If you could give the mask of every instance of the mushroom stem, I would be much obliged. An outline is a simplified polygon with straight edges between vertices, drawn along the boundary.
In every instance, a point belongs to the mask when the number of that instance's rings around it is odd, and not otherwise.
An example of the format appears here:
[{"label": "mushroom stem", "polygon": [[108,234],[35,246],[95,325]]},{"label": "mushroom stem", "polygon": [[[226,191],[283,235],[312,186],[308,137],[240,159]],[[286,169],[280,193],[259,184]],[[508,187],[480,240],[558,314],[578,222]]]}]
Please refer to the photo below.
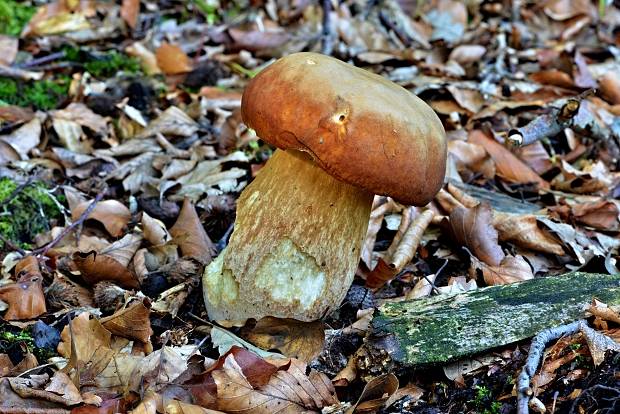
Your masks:
[{"label": "mushroom stem", "polygon": [[306,153],[277,150],[255,179],[243,192],[238,200],[235,227],[228,246],[205,270],[203,277],[205,303],[211,319],[233,321],[272,316],[309,321],[317,319],[339,306],[352,282],[359,260],[361,246],[367,229],[373,195],[367,191],[337,180],[317,166]]}]

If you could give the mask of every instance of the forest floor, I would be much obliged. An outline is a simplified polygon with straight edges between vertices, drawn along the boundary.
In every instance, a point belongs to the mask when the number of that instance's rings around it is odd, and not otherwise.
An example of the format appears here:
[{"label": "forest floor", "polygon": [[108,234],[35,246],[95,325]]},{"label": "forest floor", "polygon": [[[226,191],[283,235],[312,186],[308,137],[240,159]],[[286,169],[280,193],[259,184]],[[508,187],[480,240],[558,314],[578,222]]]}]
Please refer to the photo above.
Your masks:
[{"label": "forest floor", "polygon": [[[207,0],[178,1],[0,0],[0,413],[111,413],[116,412],[161,413],[516,413],[517,379],[529,353],[531,337],[458,360],[422,367],[406,364],[393,371],[367,355],[373,316],[381,306],[442,294],[460,295],[480,288],[560,275],[575,271],[617,275],[620,240],[620,7],[619,1],[462,1],[448,0],[241,1]],[[240,107],[245,84],[276,59],[302,50],[328,54],[396,82],[424,100],[440,118],[448,138],[447,183],[427,207],[408,206],[376,195],[355,281],[339,309],[312,323],[266,318],[230,328],[209,319],[203,302],[202,271],[227,245],[234,224],[237,198],[275,151],[242,122]],[[582,332],[551,341],[531,382],[530,409],[536,412],[612,413],[620,411],[620,355],[610,346],[599,355]],[[620,309],[592,298],[586,317],[597,332],[620,343]]]}]

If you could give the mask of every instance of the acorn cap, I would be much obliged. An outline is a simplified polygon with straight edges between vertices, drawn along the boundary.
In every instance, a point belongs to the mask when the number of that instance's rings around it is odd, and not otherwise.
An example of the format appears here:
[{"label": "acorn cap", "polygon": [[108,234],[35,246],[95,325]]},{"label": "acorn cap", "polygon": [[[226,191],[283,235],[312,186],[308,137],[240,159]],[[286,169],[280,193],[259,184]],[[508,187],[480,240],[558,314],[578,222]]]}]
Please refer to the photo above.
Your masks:
[{"label": "acorn cap", "polygon": [[442,186],[445,173],[447,149],[444,129],[438,117],[426,103],[402,87],[382,77],[328,56],[312,53],[296,53],[280,59],[262,71],[250,81],[243,94],[241,110],[244,123],[255,130],[261,139],[279,148],[305,151],[328,173],[340,180],[378,194],[389,196],[400,202],[411,205],[424,205],[432,199]]}]

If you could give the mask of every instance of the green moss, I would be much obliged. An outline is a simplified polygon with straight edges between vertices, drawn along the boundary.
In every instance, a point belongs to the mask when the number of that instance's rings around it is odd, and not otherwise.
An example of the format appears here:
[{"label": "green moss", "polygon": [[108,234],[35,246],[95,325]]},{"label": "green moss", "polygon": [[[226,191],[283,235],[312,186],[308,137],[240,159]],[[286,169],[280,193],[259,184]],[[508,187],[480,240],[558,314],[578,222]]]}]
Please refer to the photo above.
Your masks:
[{"label": "green moss", "polygon": [[20,344],[24,346],[28,352],[33,353],[39,362],[48,360],[50,357],[57,356],[56,350],[36,347],[31,333],[27,330],[23,330],[16,333],[8,331],[0,331],[0,353],[4,353],[15,344]]},{"label": "green moss", "polygon": [[454,296],[438,296],[417,300],[386,304],[379,311],[373,320],[375,335],[382,338],[390,338],[395,349],[392,356],[395,361],[408,366],[416,366],[443,363],[528,338],[545,329],[574,321],[583,317],[583,308],[595,297],[610,305],[620,303],[620,277],[616,275],[606,275],[582,273],[572,273],[564,276],[541,278],[515,284],[490,287]]},{"label": "green moss", "polygon": [[65,47],[63,50],[65,54],[65,58],[69,61],[77,63],[83,66],[85,70],[95,77],[109,77],[113,76],[119,72],[136,73],[140,72],[141,68],[139,61],[136,59],[114,50],[99,54],[94,54],[78,48],[72,47]]},{"label": "green moss", "polygon": [[0,101],[9,105],[15,105],[23,107],[34,107],[35,109],[46,110],[54,109],[67,96],[69,85],[69,77],[60,77],[55,80],[43,80],[26,82],[7,78],[0,78]]},{"label": "green moss", "polygon": [[478,413],[483,414],[499,414],[501,407],[501,403],[496,401],[492,401],[493,397],[491,391],[485,386],[481,386],[475,385],[474,389],[476,393],[473,401],[474,407]]},{"label": "green moss", "polygon": [[27,6],[13,0],[0,0],[0,34],[4,34],[14,36],[18,36],[21,32],[23,28],[29,21],[36,11],[36,7]]},{"label": "green moss", "polygon": [[52,198],[45,186],[41,182],[36,182],[29,185],[15,195],[13,195],[18,186],[15,182],[7,178],[0,178],[0,232],[3,236],[22,248],[30,248],[37,234],[50,230],[50,221],[62,218],[62,213],[57,203],[63,201],[61,197]]}]

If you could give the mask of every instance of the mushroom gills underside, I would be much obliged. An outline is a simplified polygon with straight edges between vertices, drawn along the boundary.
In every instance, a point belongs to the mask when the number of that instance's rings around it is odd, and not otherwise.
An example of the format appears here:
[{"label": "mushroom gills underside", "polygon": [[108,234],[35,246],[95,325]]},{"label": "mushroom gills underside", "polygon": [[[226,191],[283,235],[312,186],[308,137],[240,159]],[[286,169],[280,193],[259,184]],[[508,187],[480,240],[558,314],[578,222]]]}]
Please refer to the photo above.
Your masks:
[{"label": "mushroom gills underside", "polygon": [[361,246],[366,233],[373,196],[369,192],[340,181],[325,172],[304,152],[277,150],[255,179],[243,192],[238,200],[235,227],[228,246],[205,270],[203,281],[205,303],[210,319],[243,321],[248,318],[271,316],[309,321],[317,319],[339,306],[352,282],[359,260]]}]

